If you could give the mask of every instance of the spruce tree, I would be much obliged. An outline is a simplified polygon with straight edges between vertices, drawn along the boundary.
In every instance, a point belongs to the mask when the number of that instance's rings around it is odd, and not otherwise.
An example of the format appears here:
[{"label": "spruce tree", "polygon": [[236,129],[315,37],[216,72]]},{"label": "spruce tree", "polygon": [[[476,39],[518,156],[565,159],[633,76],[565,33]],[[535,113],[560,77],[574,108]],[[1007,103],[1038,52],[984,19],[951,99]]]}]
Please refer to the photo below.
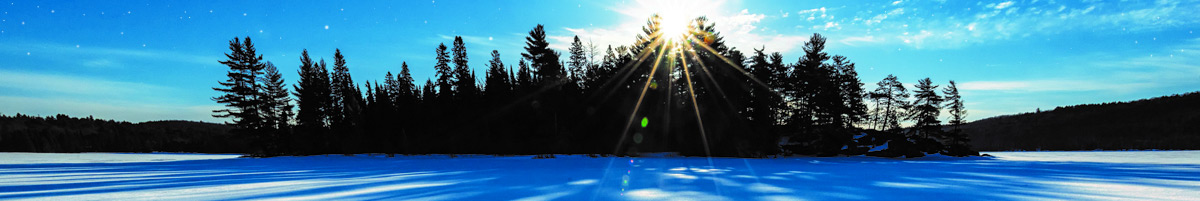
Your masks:
[{"label": "spruce tree", "polygon": [[335,49],[333,71],[331,74],[331,93],[332,117],[334,121],[334,125],[351,126],[356,123],[362,111],[362,95],[352,78],[345,60],[339,49]]},{"label": "spruce tree", "polygon": [[397,84],[394,91],[395,103],[398,103],[397,108],[412,107],[418,102],[418,98],[420,95],[420,91],[416,87],[414,78],[411,76],[409,68],[405,62],[402,62],[402,68],[400,73],[396,75]]},{"label": "spruce tree", "polygon": [[534,82],[533,80],[532,71],[529,66],[524,59],[520,59],[519,61],[516,81],[518,86],[519,92],[523,92],[529,90],[532,86]]},{"label": "spruce tree", "polygon": [[573,41],[569,49],[570,56],[567,64],[570,70],[572,80],[580,81],[577,83],[572,83],[578,85],[583,85],[582,81],[585,76],[588,67],[589,61],[587,53],[584,48],[585,48],[578,36],[574,36]]},{"label": "spruce tree", "polygon": [[455,74],[454,70],[449,66],[450,61],[449,54],[447,51],[447,47],[443,44],[439,44],[436,50],[437,58],[436,56],[435,72],[437,79],[436,85],[438,90],[437,94],[437,98],[443,102],[448,102],[454,96],[453,85],[457,82],[454,76]]},{"label": "spruce tree", "polygon": [[472,70],[468,64],[468,56],[466,50],[465,45],[461,36],[456,36],[453,42],[452,54],[453,56],[455,83],[455,90],[457,98],[461,100],[473,100],[479,92],[478,88],[475,84],[476,80]]},{"label": "spruce tree", "polygon": [[508,83],[512,82],[508,80],[509,76],[504,67],[503,63],[500,59],[500,55],[497,50],[493,50],[491,54],[492,58],[489,62],[489,67],[486,75],[485,76],[486,82],[484,95],[488,97],[489,101],[493,102],[497,100],[501,97],[506,97],[509,92],[512,88]]},{"label": "spruce tree", "polygon": [[313,62],[309,56],[307,50],[303,50],[300,59],[299,79],[298,83],[293,86],[299,109],[297,116],[297,121],[298,125],[309,131],[327,127],[328,113],[324,110],[328,108],[330,96],[329,77],[323,65]]}]

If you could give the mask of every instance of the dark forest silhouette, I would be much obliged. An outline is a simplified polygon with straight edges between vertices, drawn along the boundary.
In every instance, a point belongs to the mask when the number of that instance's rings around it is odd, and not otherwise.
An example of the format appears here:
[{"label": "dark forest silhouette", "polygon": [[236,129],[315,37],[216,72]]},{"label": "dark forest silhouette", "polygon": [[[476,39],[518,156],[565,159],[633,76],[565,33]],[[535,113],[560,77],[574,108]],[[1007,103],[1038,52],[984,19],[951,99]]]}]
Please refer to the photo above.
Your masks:
[{"label": "dark forest silhouette", "polygon": [[[235,132],[255,137],[263,155],[347,153],[458,154],[633,154],[645,152],[679,152],[686,155],[758,157],[795,154],[828,156],[837,155],[922,156],[926,154],[974,155],[960,129],[943,130],[939,116],[948,101],[954,126],[962,123],[965,113],[952,81],[940,96],[939,87],[926,77],[911,94],[893,75],[880,82],[877,91],[865,92],[850,59],[824,52],[825,38],[816,33],[803,46],[804,54],[794,63],[785,63],[782,54],[756,49],[748,55],[724,44],[724,39],[705,18],[697,18],[680,41],[659,32],[659,17],[653,16],[630,46],[606,47],[601,60],[595,46],[585,46],[577,36],[566,54],[550,49],[543,26],[538,24],[526,38],[526,48],[516,66],[505,64],[494,50],[481,80],[470,67],[463,38],[457,36],[448,48],[444,43],[435,49],[435,76],[421,84],[409,74],[409,66],[401,61],[398,74],[389,73],[384,79],[359,85],[350,77],[351,64],[339,49],[333,55],[332,72],[324,59],[315,60],[304,50],[301,55],[300,79],[293,87],[298,109],[292,126],[290,100],[275,67],[256,53],[250,38],[230,40],[227,60],[220,62],[230,67],[228,78],[215,89],[225,94],[213,99],[228,106],[213,116],[230,118]],[[900,127],[901,121],[913,121],[913,127]],[[876,109],[868,111],[867,101]],[[889,148],[871,151],[881,145]]]},{"label": "dark forest silhouette", "polygon": [[963,125],[963,129],[975,140],[971,143],[981,150],[1115,150],[1134,149],[1138,150],[1155,149],[1179,150],[1186,149],[1200,149],[1200,93],[1200,91],[1182,94],[1124,102],[1116,102],[1058,107],[1051,110],[1039,110],[1035,112],[986,118]]},{"label": "dark forest silhouette", "polygon": [[[957,156],[976,155],[961,127],[966,114],[954,81],[942,87],[925,77],[910,91],[893,75],[878,82],[875,91],[866,91],[850,58],[824,52],[826,38],[816,33],[803,46],[803,54],[790,64],[781,53],[755,49],[748,53],[726,46],[722,37],[705,17],[695,19],[682,39],[661,34],[657,16],[653,16],[631,45],[600,48],[585,44],[577,37],[564,54],[550,48],[542,24],[530,30],[520,61],[501,61],[500,52],[493,50],[481,77],[472,70],[461,36],[434,49],[436,75],[423,82],[411,76],[408,63],[401,61],[396,73],[388,72],[384,79],[355,82],[350,75],[353,64],[337,49],[330,64],[301,50],[298,80],[289,89],[277,68],[257,53],[250,37],[231,39],[224,64],[231,69],[215,89],[223,94],[212,99],[227,107],[214,111],[214,117],[229,118],[228,127],[213,128],[211,136],[179,136],[173,142],[189,146],[226,146],[230,149],[197,148],[193,151],[235,151],[263,156],[368,153],[413,154],[601,154],[632,155],[649,152],[675,152],[691,156],[766,157],[784,155],[857,155],[918,157],[934,153]],[[10,134],[25,137],[25,142],[15,142],[11,136],[0,136],[0,144],[11,143],[39,151],[126,151],[120,148],[45,148],[69,146],[80,138],[115,135],[116,131],[100,135],[55,135],[62,140],[40,138],[31,133]],[[155,141],[128,151],[166,151],[156,136],[129,136],[129,142]],[[944,108],[951,118],[944,124],[939,118]],[[27,120],[49,122],[68,118],[63,117]],[[213,145],[211,141],[228,140],[229,145]],[[105,122],[125,129],[127,123]]]}]

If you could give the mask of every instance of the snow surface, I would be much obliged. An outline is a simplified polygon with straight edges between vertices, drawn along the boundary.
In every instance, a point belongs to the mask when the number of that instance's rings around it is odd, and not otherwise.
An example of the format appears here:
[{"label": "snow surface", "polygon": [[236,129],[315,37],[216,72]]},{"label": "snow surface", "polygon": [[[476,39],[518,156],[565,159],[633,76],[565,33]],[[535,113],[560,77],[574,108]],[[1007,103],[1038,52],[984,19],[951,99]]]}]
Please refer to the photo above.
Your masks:
[{"label": "snow surface", "polygon": [[813,200],[1200,200],[1200,151],[1136,152],[988,152],[996,158],[959,158],[936,156],[914,159],[894,159],[862,157],[749,159],[688,157],[592,158],[581,156],[561,156],[551,159],[534,159],[530,156],[495,157],[485,156],[402,156],[391,158],[377,155],[256,158],[239,158],[235,155],[173,154],[114,154],[96,153],[74,154],[0,153],[0,200],[375,200]]}]

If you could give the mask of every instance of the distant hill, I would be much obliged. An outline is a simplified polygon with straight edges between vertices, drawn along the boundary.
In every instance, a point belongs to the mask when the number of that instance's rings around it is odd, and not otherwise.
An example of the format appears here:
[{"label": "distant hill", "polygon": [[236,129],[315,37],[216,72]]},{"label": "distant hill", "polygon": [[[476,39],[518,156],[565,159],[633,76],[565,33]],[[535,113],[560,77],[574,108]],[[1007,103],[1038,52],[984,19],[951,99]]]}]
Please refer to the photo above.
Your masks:
[{"label": "distant hill", "polygon": [[1117,102],[1059,107],[1049,111],[992,117],[968,123],[962,128],[970,137],[975,149],[983,151],[1008,150],[1083,150],[1160,149],[1200,149],[1200,91],[1175,95],[1125,102]]},{"label": "distant hill", "polygon": [[232,135],[229,131],[232,127],[224,124],[188,121],[155,121],[135,123],[87,118],[77,118],[61,115],[46,117],[38,117],[19,114],[15,116],[0,116],[0,152],[153,152],[157,151],[168,152],[240,153],[249,150],[244,137]]}]

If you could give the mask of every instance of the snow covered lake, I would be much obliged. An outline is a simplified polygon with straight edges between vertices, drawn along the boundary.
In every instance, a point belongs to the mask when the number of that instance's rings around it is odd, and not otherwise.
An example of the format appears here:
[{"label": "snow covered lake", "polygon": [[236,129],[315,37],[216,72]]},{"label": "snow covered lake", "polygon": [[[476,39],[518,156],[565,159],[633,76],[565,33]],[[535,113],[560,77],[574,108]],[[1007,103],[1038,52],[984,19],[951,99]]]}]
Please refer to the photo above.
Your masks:
[{"label": "snow covered lake", "polygon": [[324,156],[257,158],[240,158],[236,155],[178,154],[123,154],[101,153],[65,154],[31,153],[0,153],[0,200],[285,200],[721,200],[1200,200],[1200,151],[1130,151],[1126,152],[988,152],[996,158],[953,158],[891,159],[864,157],[753,159],[715,158],[591,158],[583,156],[560,156],[554,159],[533,159],[529,156],[498,157],[470,156],[452,158],[445,156]]}]

